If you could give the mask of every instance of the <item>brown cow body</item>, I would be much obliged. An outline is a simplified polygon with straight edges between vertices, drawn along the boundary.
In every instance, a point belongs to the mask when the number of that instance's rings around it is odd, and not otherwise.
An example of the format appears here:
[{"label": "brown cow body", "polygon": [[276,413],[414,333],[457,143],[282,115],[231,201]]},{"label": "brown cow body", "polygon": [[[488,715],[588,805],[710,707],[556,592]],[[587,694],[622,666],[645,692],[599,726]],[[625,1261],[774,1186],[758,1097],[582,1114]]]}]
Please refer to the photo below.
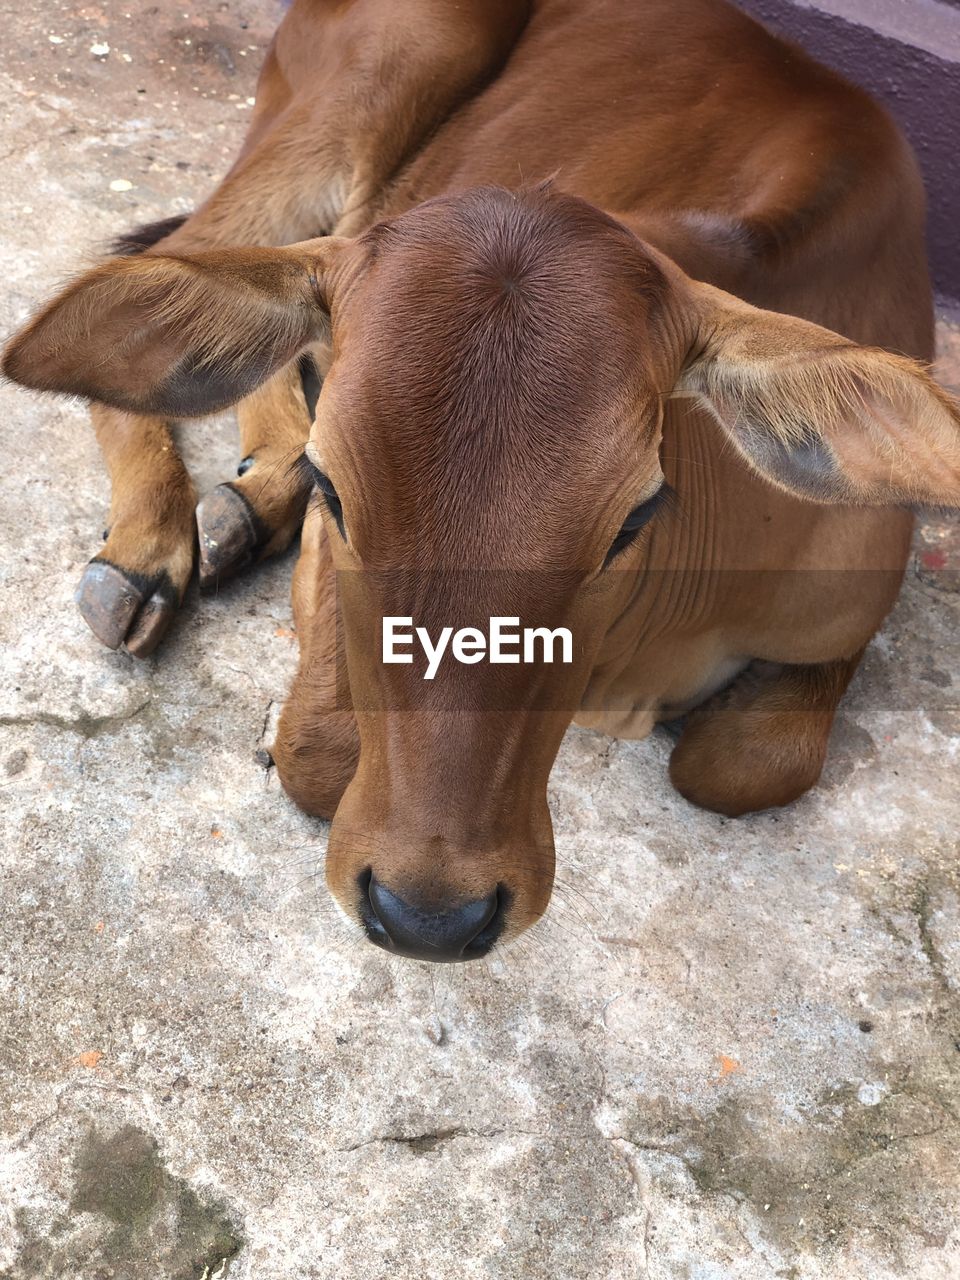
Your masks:
[{"label": "brown cow body", "polygon": [[[238,400],[246,472],[200,504],[201,580],[213,581],[287,545],[300,524],[312,480],[280,465],[301,447],[336,487],[347,527],[343,538],[322,502],[309,508],[293,591],[302,662],[278,734],[276,757],[287,790],[306,810],[333,817],[327,879],[339,902],[382,944],[435,959],[474,954],[536,920],[548,902],[554,860],[545,781],[569,720],[629,738],[689,711],[670,766],[675,785],[694,802],[732,814],[792,801],[818,778],[835,709],[865,646],[894,601],[909,548],[909,501],[960,501],[957,411],[917,367],[837,339],[929,360],[933,320],[923,245],[923,197],[912,156],[880,108],[719,0],[543,0],[530,4],[296,0],[266,59],[251,133],[236,165],[207,203],[140,259],[102,267],[52,305],[8,352],[7,372],[30,385],[88,393],[114,485],[110,538],[80,590],[83,613],[105,642],[148,653],[180,600],[192,563],[194,494],[162,420]],[[499,611],[566,622],[578,642],[568,670],[459,670],[427,691],[415,670],[380,663],[378,619],[417,608],[438,625]],[[676,495],[607,570],[603,554],[632,506],[653,500],[664,476]],[[308,346],[327,375],[313,425],[293,356]],[[469,945],[447,941],[428,921],[485,903]],[[220,252],[221,245],[284,245],[327,234],[337,237],[266,254]],[[90,346],[114,335],[123,357],[91,367]],[[335,570],[340,570],[346,652],[337,649]],[[203,328],[221,326],[215,351]]]}]

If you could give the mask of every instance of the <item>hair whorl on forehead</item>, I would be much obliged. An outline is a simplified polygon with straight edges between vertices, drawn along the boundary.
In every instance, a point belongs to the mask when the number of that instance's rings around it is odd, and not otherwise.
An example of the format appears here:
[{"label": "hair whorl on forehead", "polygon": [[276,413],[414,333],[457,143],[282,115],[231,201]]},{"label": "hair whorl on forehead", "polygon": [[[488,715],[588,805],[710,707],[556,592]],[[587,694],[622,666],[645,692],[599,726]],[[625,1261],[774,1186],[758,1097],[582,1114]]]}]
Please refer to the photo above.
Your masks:
[{"label": "hair whorl on forehead", "polygon": [[[640,343],[629,331],[656,316],[669,288],[660,268],[628,228],[586,202],[544,184],[514,192],[493,186],[432,200],[375,227],[363,237],[377,276],[376,342],[382,357],[403,370],[405,419],[420,437],[460,431],[545,446],[569,436],[570,425],[623,391],[636,368]],[[371,388],[382,412],[400,386]]]},{"label": "hair whorl on forehead", "polygon": [[658,298],[667,286],[662,274],[651,258],[641,252],[633,234],[616,219],[580,198],[559,192],[550,180],[514,191],[494,186],[479,187],[457,195],[432,198],[402,216],[373,226],[364,238],[374,259],[390,247],[431,255],[436,272],[442,277],[458,269],[467,271],[475,281],[488,280],[507,294],[547,279],[570,288],[588,288],[591,274],[609,275],[611,269],[650,300]]}]

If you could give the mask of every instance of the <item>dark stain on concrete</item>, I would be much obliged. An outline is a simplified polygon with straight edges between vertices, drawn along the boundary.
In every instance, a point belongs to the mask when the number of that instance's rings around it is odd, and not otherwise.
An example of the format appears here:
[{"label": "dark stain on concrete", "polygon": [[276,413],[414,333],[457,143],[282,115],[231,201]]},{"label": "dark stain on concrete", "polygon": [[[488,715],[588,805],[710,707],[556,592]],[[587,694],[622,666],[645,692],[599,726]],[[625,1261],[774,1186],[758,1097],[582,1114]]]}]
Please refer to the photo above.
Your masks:
[{"label": "dark stain on concrete", "polygon": [[203,1199],[184,1180],[174,1177],[165,1167],[154,1136],[129,1124],[107,1137],[91,1127],[76,1156],[72,1192],[67,1213],[60,1216],[47,1232],[38,1232],[26,1210],[19,1211],[18,1224],[24,1244],[13,1269],[0,1274],[0,1280],[60,1280],[67,1275],[116,1280],[141,1280],[146,1275],[162,1280],[207,1280],[240,1252],[243,1242],[223,1205]]},{"label": "dark stain on concrete", "polygon": [[163,1195],[164,1169],[159,1157],[156,1142],[150,1135],[132,1126],[126,1126],[111,1138],[101,1139],[94,1129],[89,1133],[77,1156],[74,1189],[70,1205],[71,1212],[98,1212],[120,1227],[135,1227],[152,1214]]},{"label": "dark stain on concrete", "polygon": [[950,673],[938,667],[931,658],[927,655],[918,673],[920,679],[940,689],[949,688],[953,686],[953,678]]},{"label": "dark stain on concrete", "polygon": [[859,768],[875,761],[877,757],[877,747],[873,737],[842,710],[836,718],[831,735],[828,755],[821,787],[837,787]]},{"label": "dark stain on concrete", "polygon": [[943,1247],[955,1224],[955,1207],[951,1199],[960,1126],[956,1111],[960,1081],[940,1063],[927,1062],[914,1069],[875,1067],[871,1075],[880,1084],[874,1092],[862,1093],[863,1080],[846,1081],[827,1088],[801,1108],[802,1122],[779,1116],[762,1090],[729,1095],[706,1117],[663,1096],[642,1101],[624,1137],[639,1149],[668,1153],[681,1162],[700,1195],[745,1205],[772,1245],[800,1275],[811,1256],[822,1263],[854,1241],[869,1236],[879,1257],[892,1269],[905,1266],[913,1244]]},{"label": "dark stain on concrete", "polygon": [[225,76],[234,76],[237,70],[238,49],[246,46],[245,32],[222,24],[215,23],[202,30],[194,26],[184,26],[170,32],[169,39],[173,47],[171,51],[175,56],[175,65],[182,65],[193,69],[211,67]]}]

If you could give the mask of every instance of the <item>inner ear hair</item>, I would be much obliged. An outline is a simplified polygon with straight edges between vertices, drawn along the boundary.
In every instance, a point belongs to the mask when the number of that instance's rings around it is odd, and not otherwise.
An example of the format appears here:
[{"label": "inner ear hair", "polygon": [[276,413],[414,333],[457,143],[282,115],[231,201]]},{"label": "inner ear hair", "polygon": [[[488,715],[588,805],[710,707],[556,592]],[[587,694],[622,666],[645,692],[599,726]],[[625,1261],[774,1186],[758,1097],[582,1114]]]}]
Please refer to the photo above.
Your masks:
[{"label": "inner ear hair", "polygon": [[775,484],[815,501],[865,504],[910,503],[955,504],[960,502],[960,405],[931,378],[929,367],[910,358],[857,344],[833,332],[799,318],[762,311],[708,286],[697,285],[701,311],[691,348],[678,383],[678,392],[699,395],[710,407],[731,440],[750,463]]},{"label": "inner ear hair", "polygon": [[85,274],[54,299],[7,347],[3,371],[12,379],[34,389],[80,395],[124,409],[191,417],[234,403],[315,340],[325,337],[342,241],[324,238],[285,248],[252,248],[211,251],[185,256],[153,255],[114,259]]},{"label": "inner ear hair", "polygon": [[[323,328],[323,313],[319,311],[302,263],[278,261],[275,255],[268,264],[245,258],[244,263],[151,257],[129,262],[130,267],[141,268],[133,290],[114,276],[100,305],[109,308],[113,289],[115,306],[143,308],[152,329],[176,332],[197,371],[214,367],[227,373],[248,358],[252,348],[259,346],[278,358],[291,358]],[[96,305],[92,297],[87,307]]]}]

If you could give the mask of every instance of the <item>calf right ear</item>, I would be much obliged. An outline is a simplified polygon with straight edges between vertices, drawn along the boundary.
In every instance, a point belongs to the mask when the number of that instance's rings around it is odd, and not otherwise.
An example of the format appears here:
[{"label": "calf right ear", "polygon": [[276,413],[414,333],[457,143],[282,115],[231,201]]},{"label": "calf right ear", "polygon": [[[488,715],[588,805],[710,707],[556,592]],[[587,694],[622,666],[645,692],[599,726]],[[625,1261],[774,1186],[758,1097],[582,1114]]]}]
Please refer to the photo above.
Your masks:
[{"label": "calf right ear", "polygon": [[120,409],[175,418],[202,416],[237,402],[326,332],[333,293],[349,241],[326,237],[279,249],[245,248],[174,257],[156,255],[110,260],[70,285],[6,346],[2,370],[8,378],[32,389],[80,395]]}]

